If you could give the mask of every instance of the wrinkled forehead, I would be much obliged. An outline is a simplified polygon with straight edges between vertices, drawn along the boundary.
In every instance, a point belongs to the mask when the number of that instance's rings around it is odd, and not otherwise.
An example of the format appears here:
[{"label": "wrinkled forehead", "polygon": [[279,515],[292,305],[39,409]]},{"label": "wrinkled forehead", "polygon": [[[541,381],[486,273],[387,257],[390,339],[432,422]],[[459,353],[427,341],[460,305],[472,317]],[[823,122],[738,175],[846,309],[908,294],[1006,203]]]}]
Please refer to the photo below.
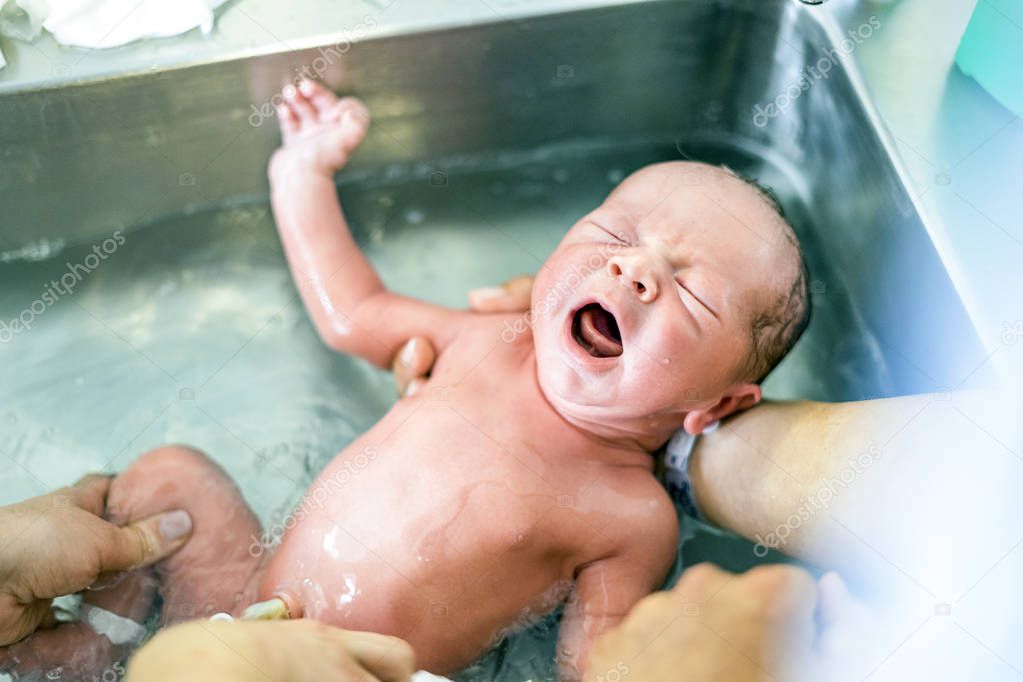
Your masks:
[{"label": "wrinkled forehead", "polygon": [[[630,175],[607,198],[604,203],[577,226],[581,234],[590,219],[615,233],[623,232],[626,238],[659,245],[682,265],[699,265],[703,275],[717,287],[726,288],[748,308],[757,309],[765,299],[776,297],[779,288],[787,289],[799,266],[798,251],[791,242],[787,226],[769,202],[757,189],[725,169],[693,162],[674,162],[646,167]],[[565,242],[572,242],[579,238],[571,234]]]},{"label": "wrinkled forehead", "polygon": [[792,262],[796,253],[789,241],[786,225],[766,198],[754,187],[725,169],[692,162],[677,162],[647,167],[631,175],[612,192],[599,211],[616,222],[635,230],[638,236],[695,251],[701,251],[731,268],[776,269]]},{"label": "wrinkled forehead", "polygon": [[777,229],[780,219],[774,209],[755,187],[724,168],[693,162],[671,162],[645,167],[627,177],[605,200],[604,206],[619,212],[635,223],[648,223],[643,219],[652,217],[674,221],[689,218],[691,223],[726,228],[744,227],[766,238],[774,238],[771,228]]}]

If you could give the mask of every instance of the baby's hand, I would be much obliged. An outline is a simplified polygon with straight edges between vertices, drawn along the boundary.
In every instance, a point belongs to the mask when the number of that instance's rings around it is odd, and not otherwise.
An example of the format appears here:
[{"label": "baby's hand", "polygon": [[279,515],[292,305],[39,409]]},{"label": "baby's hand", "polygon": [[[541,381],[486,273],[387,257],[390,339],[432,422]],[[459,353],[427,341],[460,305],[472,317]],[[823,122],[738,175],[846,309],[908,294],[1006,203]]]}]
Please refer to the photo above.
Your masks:
[{"label": "baby's hand", "polygon": [[330,176],[343,167],[365,136],[369,125],[370,117],[365,105],[356,98],[346,97],[341,99],[314,81],[302,80],[296,88],[290,86],[285,89],[285,104],[277,109],[283,144],[272,156],[269,172],[272,180],[276,174],[309,170]]}]

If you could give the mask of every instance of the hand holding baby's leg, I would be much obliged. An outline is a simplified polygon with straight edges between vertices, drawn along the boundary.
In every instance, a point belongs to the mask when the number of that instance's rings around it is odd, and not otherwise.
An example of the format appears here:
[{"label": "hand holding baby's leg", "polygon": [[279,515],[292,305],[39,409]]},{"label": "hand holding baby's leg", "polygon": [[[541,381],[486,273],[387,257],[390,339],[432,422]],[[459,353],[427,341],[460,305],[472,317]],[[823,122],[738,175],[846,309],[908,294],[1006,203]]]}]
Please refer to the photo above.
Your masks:
[{"label": "hand holding baby's leg", "polygon": [[112,520],[123,522],[167,508],[181,508],[188,511],[193,520],[193,533],[188,543],[176,553],[158,564],[155,569],[163,602],[164,623],[212,615],[219,611],[238,612],[253,596],[242,594],[258,567],[262,551],[260,525],[231,479],[216,463],[199,451],[187,447],[171,445],[155,449],[143,455],[115,480],[111,488],[107,511]]},{"label": "hand holding baby's leg", "polygon": [[294,170],[312,170],[325,175],[331,175],[346,165],[350,156],[365,137],[369,124],[369,112],[360,101],[352,97],[339,98],[317,83],[303,79],[297,87],[289,86],[285,89],[285,104],[277,108],[283,144],[274,155],[270,165],[270,176],[286,174]]},{"label": "hand holding baby's leg", "polygon": [[0,670],[17,675],[51,671],[60,668],[65,679],[103,678],[146,634],[142,625],[152,608],[158,589],[163,598],[164,622],[174,622],[224,611],[237,611],[255,597],[245,591],[259,565],[261,530],[258,522],[225,472],[200,452],[182,446],[167,446],[145,453],[111,483],[106,501],[106,519],[121,526],[172,509],[185,509],[194,523],[192,537],[178,552],[157,564],[103,580],[83,593],[82,621],[39,631],[19,643],[0,652]]}]

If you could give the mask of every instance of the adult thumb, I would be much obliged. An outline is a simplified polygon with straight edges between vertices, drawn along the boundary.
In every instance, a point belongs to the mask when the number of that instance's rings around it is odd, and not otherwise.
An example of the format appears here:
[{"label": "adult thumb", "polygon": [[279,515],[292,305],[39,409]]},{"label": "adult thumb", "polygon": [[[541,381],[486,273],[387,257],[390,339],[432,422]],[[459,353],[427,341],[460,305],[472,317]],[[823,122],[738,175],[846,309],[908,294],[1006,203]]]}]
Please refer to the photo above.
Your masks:
[{"label": "adult thumb", "polygon": [[471,290],[468,296],[470,309],[479,313],[493,313],[524,312],[530,308],[532,290],[534,278],[528,275],[520,275],[505,282],[499,287],[488,287]]},{"label": "adult thumb", "polygon": [[125,526],[114,529],[111,542],[100,549],[103,572],[127,570],[147,565],[163,559],[183,546],[190,536],[192,529],[192,520],[185,510],[173,510],[132,522]]}]

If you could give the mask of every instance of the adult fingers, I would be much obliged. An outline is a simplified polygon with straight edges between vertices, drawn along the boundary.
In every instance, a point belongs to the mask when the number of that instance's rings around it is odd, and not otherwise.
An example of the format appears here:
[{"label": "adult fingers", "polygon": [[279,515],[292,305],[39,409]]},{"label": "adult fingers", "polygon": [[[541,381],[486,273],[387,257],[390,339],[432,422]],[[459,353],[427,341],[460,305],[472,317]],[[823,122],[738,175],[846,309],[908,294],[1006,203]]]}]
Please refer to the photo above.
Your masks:
[{"label": "adult fingers", "polygon": [[102,516],[105,509],[106,498],[112,478],[108,475],[96,474],[88,474],[69,487],[55,491],[52,495],[59,496],[66,496],[70,499],[70,503],[97,516]]},{"label": "adult fingers", "polygon": [[411,395],[422,386],[423,380],[434,364],[436,357],[436,352],[429,340],[423,337],[414,337],[405,344],[396,356],[392,364],[399,395],[406,397]]},{"label": "adult fingers", "polygon": [[795,617],[800,625],[811,626],[817,606],[818,594],[816,581],[808,572],[799,568],[793,567],[788,570],[782,595],[780,617]]},{"label": "adult fingers", "polygon": [[758,599],[762,599],[766,609],[765,613],[773,623],[801,627],[812,622],[813,614],[816,609],[818,595],[816,582],[808,572],[798,567],[781,564],[757,566],[744,574],[743,579],[746,589]]},{"label": "adult fingers", "polygon": [[[10,622],[0,623],[0,652],[7,651],[2,648],[19,641],[30,635],[34,632],[50,618],[51,601],[47,599],[35,601],[25,606],[18,611],[16,617]],[[13,598],[5,595],[4,599]],[[4,660],[0,656],[0,661]],[[1,666],[0,671],[4,671]]]},{"label": "adult fingers", "polygon": [[716,595],[730,583],[737,578],[737,576],[710,563],[705,562],[693,566],[685,570],[680,577],[678,583],[670,590],[674,598],[689,602],[703,602]]},{"label": "adult fingers", "polygon": [[123,527],[115,527],[109,535],[99,536],[101,544],[97,549],[99,553],[102,572],[119,571],[127,570],[150,564],[166,557],[184,545],[191,533],[192,523],[190,516],[183,510],[173,510],[136,521]]},{"label": "adult fingers", "polygon": [[484,313],[521,312],[529,309],[531,301],[531,295],[534,278],[528,275],[520,275],[505,282],[499,287],[489,287],[472,290],[468,294],[470,308],[477,312]]},{"label": "adult fingers", "polygon": [[336,630],[336,634],[345,647],[361,666],[383,682],[408,682],[414,670],[414,652],[408,643],[399,638],[367,632]]},{"label": "adult fingers", "polygon": [[817,608],[818,595],[816,582],[808,572],[798,567],[778,564],[757,567],[743,575],[743,592],[750,604],[759,604],[751,613],[766,637],[760,653],[761,664],[777,676],[790,677],[787,673],[783,674],[791,665],[806,661],[814,645],[815,635],[814,614]]}]

